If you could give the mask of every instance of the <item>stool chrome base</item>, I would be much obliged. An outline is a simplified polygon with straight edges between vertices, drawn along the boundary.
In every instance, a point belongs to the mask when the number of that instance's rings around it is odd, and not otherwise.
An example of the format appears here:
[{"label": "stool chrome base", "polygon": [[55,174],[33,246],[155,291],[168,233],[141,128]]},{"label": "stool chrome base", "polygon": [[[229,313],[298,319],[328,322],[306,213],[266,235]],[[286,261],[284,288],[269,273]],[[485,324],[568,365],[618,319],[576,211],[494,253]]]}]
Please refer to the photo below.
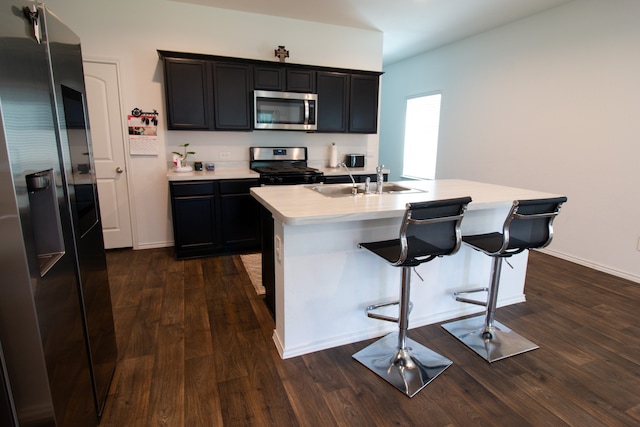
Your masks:
[{"label": "stool chrome base", "polygon": [[[533,350],[538,349],[537,345],[514,332],[504,325],[497,321],[493,321],[493,328],[486,328],[485,315],[468,318],[441,325],[447,331],[480,356],[489,362],[493,362],[505,358]],[[485,331],[489,332],[490,336],[485,337]]]},{"label": "stool chrome base", "polygon": [[354,354],[352,357],[411,398],[453,363],[445,357],[406,337],[406,347],[402,349],[398,347],[398,332],[393,332]]}]

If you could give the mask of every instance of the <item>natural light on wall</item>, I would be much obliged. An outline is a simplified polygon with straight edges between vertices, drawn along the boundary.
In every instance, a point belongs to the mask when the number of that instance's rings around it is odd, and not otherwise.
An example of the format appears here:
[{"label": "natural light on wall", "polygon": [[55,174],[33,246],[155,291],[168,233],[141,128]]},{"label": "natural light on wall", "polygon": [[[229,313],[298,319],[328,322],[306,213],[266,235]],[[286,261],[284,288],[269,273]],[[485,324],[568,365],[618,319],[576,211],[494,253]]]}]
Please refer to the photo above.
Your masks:
[{"label": "natural light on wall", "polygon": [[403,171],[402,175],[408,178],[435,179],[438,138],[441,97],[440,93],[407,99],[406,108]]}]

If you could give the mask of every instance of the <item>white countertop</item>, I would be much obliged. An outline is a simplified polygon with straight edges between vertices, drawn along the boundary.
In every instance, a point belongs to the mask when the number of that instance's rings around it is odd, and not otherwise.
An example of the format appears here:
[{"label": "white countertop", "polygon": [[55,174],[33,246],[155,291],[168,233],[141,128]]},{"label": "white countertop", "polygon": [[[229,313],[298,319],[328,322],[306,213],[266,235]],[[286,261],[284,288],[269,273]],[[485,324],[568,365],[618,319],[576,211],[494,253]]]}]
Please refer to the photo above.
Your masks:
[{"label": "white countertop", "polygon": [[251,189],[251,194],[273,214],[275,218],[285,224],[296,225],[389,218],[400,216],[404,213],[406,203],[471,196],[473,200],[468,209],[487,209],[510,205],[515,199],[528,199],[555,197],[559,195],[549,193],[463,180],[450,179],[446,180],[398,181],[397,183],[405,187],[423,190],[424,192],[401,194],[375,194],[330,198],[310,189],[314,185],[275,186],[255,187]]},{"label": "white countertop", "polygon": [[177,172],[170,168],[167,173],[167,177],[169,181],[207,180],[234,179],[240,179],[259,178],[259,174],[251,170],[248,168],[217,168],[213,171],[208,171],[204,170],[200,171],[182,172]]},{"label": "white countertop", "polygon": [[[218,167],[213,171],[207,171],[175,172],[172,168],[168,170],[167,177],[169,181],[205,180],[230,179],[242,179],[259,178],[259,174],[247,168],[230,168]],[[317,168],[327,176],[348,175],[344,168],[327,168]],[[375,168],[350,168],[352,175],[375,174]],[[384,173],[388,173],[387,169]]]}]

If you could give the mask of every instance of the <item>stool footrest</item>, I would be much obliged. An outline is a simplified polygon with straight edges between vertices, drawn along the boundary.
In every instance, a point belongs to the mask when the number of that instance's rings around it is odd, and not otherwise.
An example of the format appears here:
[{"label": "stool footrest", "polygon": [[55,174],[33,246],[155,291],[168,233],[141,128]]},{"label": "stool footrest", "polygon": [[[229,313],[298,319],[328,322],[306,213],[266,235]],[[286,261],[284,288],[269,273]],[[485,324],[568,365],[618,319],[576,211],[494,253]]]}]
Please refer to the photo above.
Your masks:
[{"label": "stool footrest", "polygon": [[[369,318],[371,318],[397,323],[399,322],[399,318],[372,312],[374,310],[384,307],[395,305],[399,305],[399,301],[393,301],[391,302],[381,303],[367,306],[365,309],[365,312]],[[409,314],[413,307],[413,303],[409,301]]]},{"label": "stool footrest", "polygon": [[459,296],[460,295],[466,295],[472,293],[484,292],[488,292],[488,287],[483,287],[462,291],[454,292],[453,295],[457,301],[471,304],[483,306],[487,307],[487,301],[480,301]]}]

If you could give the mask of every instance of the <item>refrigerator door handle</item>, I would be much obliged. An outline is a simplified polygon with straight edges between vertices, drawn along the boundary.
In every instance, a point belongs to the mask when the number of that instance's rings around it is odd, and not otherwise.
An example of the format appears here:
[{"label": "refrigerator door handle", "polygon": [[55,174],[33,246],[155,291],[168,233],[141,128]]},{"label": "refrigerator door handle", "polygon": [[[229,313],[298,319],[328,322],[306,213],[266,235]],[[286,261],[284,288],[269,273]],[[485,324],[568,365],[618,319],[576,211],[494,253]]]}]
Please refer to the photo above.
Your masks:
[{"label": "refrigerator door handle", "polygon": [[33,28],[34,38],[39,45],[41,42],[41,37],[40,18],[38,10],[36,5],[32,5],[31,8],[26,6],[23,8],[23,12],[26,18],[30,21]]}]

